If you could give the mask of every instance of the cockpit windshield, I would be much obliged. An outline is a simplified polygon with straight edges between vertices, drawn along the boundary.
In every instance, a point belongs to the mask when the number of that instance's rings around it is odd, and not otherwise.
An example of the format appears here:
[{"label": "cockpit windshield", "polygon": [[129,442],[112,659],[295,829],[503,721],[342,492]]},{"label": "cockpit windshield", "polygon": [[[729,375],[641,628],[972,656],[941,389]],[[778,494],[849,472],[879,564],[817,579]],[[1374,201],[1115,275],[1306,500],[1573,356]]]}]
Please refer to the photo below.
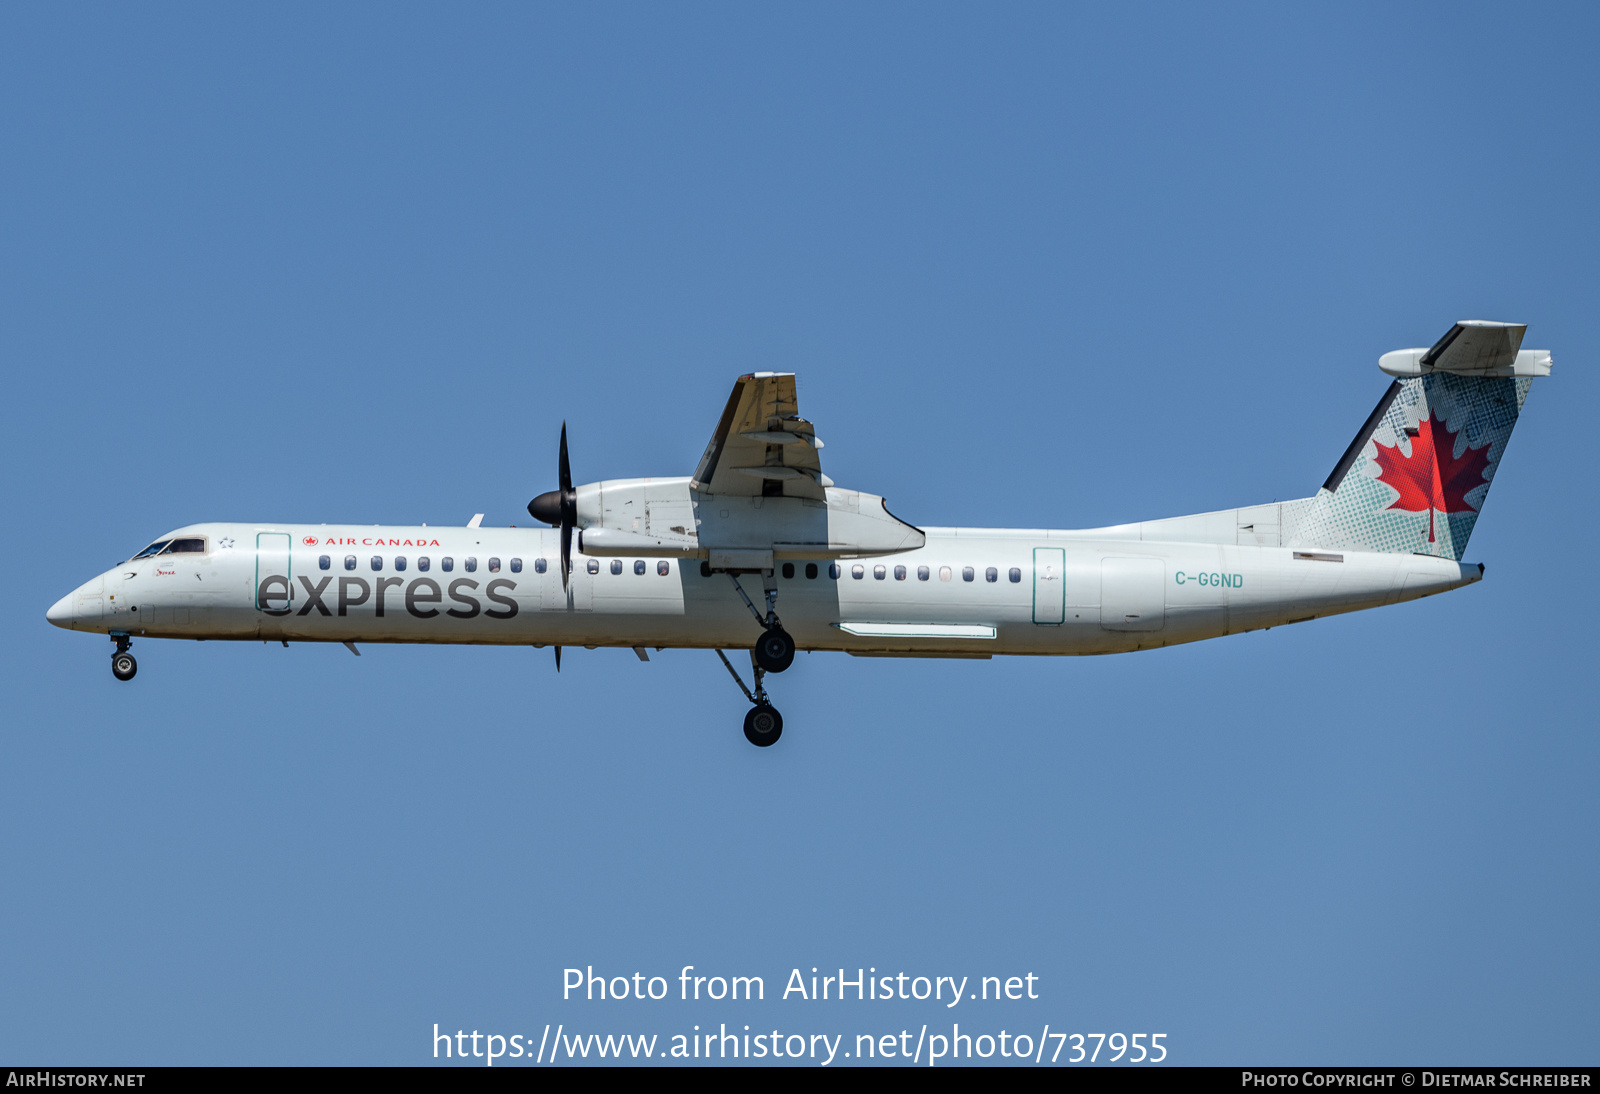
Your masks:
[{"label": "cockpit windshield", "polygon": [[163,555],[198,553],[202,554],[206,552],[207,544],[203,537],[192,537],[156,541],[133,557],[132,561]]}]

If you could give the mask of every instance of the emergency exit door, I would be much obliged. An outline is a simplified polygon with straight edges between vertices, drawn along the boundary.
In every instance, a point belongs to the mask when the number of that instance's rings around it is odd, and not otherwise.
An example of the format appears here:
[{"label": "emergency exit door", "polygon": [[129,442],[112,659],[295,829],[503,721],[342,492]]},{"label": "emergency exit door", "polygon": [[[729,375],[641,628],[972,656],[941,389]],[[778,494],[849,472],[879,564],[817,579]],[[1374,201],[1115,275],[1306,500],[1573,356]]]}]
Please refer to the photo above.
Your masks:
[{"label": "emergency exit door", "polygon": [[1034,553],[1033,623],[1045,625],[1058,625],[1064,622],[1065,602],[1064,549],[1052,548],[1035,548]]}]

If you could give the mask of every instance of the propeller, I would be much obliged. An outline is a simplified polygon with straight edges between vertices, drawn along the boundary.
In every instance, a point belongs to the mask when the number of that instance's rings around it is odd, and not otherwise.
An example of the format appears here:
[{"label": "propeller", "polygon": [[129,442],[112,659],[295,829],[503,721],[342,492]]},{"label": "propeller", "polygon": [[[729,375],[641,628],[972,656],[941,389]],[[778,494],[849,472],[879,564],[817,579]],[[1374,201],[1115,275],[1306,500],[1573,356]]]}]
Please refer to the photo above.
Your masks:
[{"label": "propeller", "polygon": [[571,544],[576,515],[576,498],[571,478],[565,422],[563,422],[560,437],[558,468],[559,489],[541,494],[531,501],[527,508],[534,518],[560,529],[560,563],[563,588],[568,585],[571,562]]}]

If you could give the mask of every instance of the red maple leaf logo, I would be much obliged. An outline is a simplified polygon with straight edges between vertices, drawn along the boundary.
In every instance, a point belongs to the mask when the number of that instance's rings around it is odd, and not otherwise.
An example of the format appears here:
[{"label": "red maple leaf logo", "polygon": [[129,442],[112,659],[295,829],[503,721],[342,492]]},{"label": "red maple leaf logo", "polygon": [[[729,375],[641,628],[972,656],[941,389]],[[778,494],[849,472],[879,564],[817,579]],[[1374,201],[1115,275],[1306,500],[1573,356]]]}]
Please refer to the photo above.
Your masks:
[{"label": "red maple leaf logo", "polygon": [[1429,542],[1435,542],[1434,511],[1445,513],[1475,511],[1464,495],[1484,482],[1488,463],[1488,443],[1477,449],[1466,447],[1459,459],[1454,456],[1456,434],[1448,431],[1443,420],[1424,418],[1411,434],[1411,456],[1405,456],[1398,445],[1389,447],[1377,444],[1376,458],[1380,468],[1379,480],[1397,490],[1400,496],[1388,508],[1417,512],[1428,511],[1430,517]]}]

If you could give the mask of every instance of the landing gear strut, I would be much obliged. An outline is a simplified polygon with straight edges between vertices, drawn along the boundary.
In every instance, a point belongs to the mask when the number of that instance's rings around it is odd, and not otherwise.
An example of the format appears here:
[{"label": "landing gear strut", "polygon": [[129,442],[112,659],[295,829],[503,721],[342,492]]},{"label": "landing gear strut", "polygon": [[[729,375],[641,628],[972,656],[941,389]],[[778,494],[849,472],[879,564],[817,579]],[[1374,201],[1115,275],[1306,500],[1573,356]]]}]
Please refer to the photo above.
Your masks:
[{"label": "landing gear strut", "polygon": [[783,629],[775,611],[778,589],[773,571],[765,569],[762,573],[767,610],[765,616],[756,608],[739,582],[737,575],[729,571],[728,575],[740,597],[765,631],[753,648],[752,656],[758,669],[768,672],[781,673],[793,663],[796,648],[793,638]]},{"label": "landing gear strut", "polygon": [[741,690],[753,705],[744,718],[744,732],[748,741],[759,747],[767,747],[775,743],[781,736],[783,723],[781,715],[770,703],[762,681],[766,671],[760,664],[752,651],[752,666],[755,682],[754,691],[746,687],[738,673],[721,649],[717,653]]},{"label": "landing gear strut", "polygon": [[111,636],[116,645],[116,649],[112,656],[112,671],[115,678],[120,681],[127,681],[132,679],[137,671],[137,664],[135,659],[128,651],[131,645],[131,639],[124,633]]}]

